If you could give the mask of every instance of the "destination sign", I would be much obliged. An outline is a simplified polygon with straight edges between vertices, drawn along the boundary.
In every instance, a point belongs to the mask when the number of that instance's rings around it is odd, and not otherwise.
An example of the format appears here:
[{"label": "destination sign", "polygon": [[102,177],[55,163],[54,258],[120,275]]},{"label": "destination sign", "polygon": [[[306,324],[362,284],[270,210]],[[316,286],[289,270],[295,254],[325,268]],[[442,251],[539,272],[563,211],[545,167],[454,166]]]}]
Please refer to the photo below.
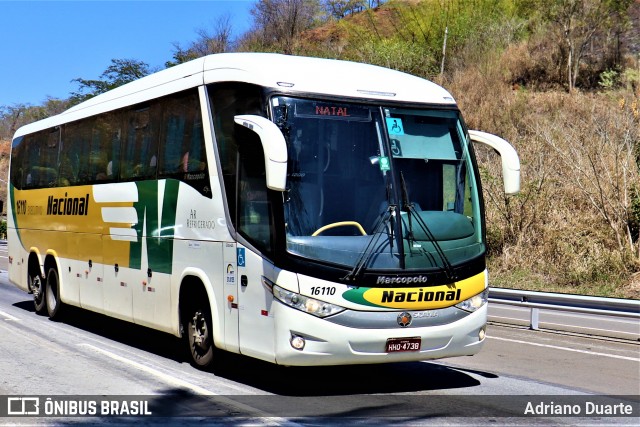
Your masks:
[{"label": "destination sign", "polygon": [[306,118],[312,118],[355,121],[370,121],[371,117],[369,109],[352,105],[315,102],[301,102],[295,104],[295,117]]}]

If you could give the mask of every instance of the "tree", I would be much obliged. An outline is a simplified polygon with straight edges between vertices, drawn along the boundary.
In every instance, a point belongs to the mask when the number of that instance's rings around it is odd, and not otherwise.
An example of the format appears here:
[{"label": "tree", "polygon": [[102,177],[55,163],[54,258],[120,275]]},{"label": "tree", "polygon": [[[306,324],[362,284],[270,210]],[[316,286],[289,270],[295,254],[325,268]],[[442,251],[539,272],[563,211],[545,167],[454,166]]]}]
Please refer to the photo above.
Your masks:
[{"label": "tree", "polygon": [[362,11],[365,6],[365,0],[323,0],[323,6],[324,8],[330,16],[336,19],[342,19],[351,14]]},{"label": "tree", "polygon": [[29,123],[39,120],[61,113],[69,107],[69,102],[65,100],[61,100],[54,98],[48,97],[44,103],[40,106],[33,106],[26,104],[16,104],[12,106],[0,106],[0,139],[10,139],[18,128]]},{"label": "tree", "polygon": [[227,52],[232,50],[234,44],[232,39],[233,27],[231,23],[231,17],[228,13],[218,17],[211,33],[206,29],[200,29],[197,31],[198,39],[190,44],[185,50],[177,44],[174,46],[176,50],[173,55],[173,61],[166,62],[166,67],[174,66],[206,55]]},{"label": "tree", "polygon": [[100,76],[100,80],[88,80],[80,78],[73,79],[72,82],[77,82],[80,86],[78,92],[71,92],[70,103],[74,105],[115,88],[136,80],[149,74],[151,71],[146,63],[142,61],[131,59],[112,59],[111,64]]},{"label": "tree", "polygon": [[254,28],[249,38],[260,44],[259,48],[266,50],[274,50],[281,51],[287,54],[293,54],[296,49],[298,37],[302,32],[313,27],[319,16],[321,10],[319,0],[260,0],[254,6],[251,11],[254,21]]},{"label": "tree", "polygon": [[[520,6],[523,11],[530,10],[545,14],[543,20],[548,20],[552,25],[555,32],[560,54],[560,60],[564,69],[562,74],[566,80],[569,92],[573,91],[575,87],[589,49],[593,48],[596,43],[598,36],[604,34],[618,26],[624,25],[624,21],[628,19],[627,12],[633,0],[523,0]],[[603,42],[600,49],[604,52],[611,43]],[[596,56],[603,57],[602,52]]]}]

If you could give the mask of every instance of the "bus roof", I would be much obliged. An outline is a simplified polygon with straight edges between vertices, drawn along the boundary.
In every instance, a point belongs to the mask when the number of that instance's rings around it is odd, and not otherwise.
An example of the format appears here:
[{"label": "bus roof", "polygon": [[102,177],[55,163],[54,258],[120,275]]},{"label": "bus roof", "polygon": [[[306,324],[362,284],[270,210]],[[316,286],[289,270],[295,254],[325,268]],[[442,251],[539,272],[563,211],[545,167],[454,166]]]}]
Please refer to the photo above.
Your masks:
[{"label": "bus roof", "polygon": [[365,64],[339,60],[292,56],[272,53],[225,53],[206,56],[163,70],[94,97],[58,115],[22,127],[16,132],[15,137],[139,103],[205,84],[224,81],[233,81],[251,83],[293,94],[304,93],[365,99],[455,106],[454,98],[443,88],[427,80],[391,69]]}]

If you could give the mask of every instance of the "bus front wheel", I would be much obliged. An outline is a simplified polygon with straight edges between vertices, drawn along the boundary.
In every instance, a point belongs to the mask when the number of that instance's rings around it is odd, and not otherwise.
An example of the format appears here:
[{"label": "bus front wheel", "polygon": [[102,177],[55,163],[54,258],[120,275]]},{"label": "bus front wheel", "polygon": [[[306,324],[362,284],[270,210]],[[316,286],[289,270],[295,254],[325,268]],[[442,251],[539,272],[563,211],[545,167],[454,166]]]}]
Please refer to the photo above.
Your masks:
[{"label": "bus front wheel", "polygon": [[211,313],[208,307],[208,300],[204,298],[204,301],[194,304],[187,314],[187,329],[186,334],[192,361],[198,367],[205,368],[211,365],[214,357],[214,347],[212,329]]}]

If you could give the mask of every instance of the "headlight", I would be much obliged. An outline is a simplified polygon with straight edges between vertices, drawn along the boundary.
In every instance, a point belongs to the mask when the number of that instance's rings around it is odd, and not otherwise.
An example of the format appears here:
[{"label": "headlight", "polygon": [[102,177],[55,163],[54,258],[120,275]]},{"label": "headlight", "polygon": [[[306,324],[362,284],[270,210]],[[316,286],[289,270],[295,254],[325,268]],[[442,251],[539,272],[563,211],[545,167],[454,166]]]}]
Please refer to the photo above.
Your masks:
[{"label": "headlight", "polygon": [[298,310],[320,317],[326,317],[340,312],[346,309],[343,307],[301,295],[297,293],[286,290],[274,284],[272,290],[274,297],[283,303]]},{"label": "headlight", "polygon": [[473,312],[482,307],[488,301],[489,289],[487,288],[482,292],[470,298],[455,305],[456,307],[469,312]]}]

